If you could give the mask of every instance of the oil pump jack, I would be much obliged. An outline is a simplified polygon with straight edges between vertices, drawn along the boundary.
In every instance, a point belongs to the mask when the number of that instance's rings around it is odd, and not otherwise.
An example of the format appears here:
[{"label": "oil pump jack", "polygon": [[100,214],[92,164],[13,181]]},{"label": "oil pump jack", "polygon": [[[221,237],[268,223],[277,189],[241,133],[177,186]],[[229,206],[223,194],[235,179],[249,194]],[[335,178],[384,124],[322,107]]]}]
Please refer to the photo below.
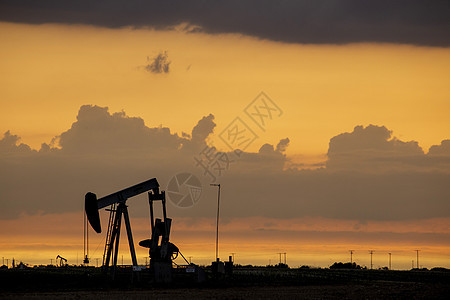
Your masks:
[{"label": "oil pump jack", "polygon": [[[103,266],[106,271],[110,265],[111,255],[113,269],[112,274],[113,278],[117,263],[122,215],[124,219],[134,271],[139,271],[132,234],[128,211],[126,201],[130,198],[145,192],[148,192],[150,208],[151,224],[151,239],[142,240],[139,244],[144,247],[150,248],[149,252],[150,258],[150,267],[154,274],[156,281],[171,281],[172,262],[178,255],[179,250],[175,245],[169,242],[171,219],[166,217],[165,192],[159,190],[159,182],[154,178],[98,199],[95,193],[88,192],[85,196],[85,213],[90,224],[97,233],[101,233],[101,227],[99,214],[99,210],[110,205],[110,210],[109,222],[103,259]],[[154,219],[153,208],[153,202],[158,200],[162,201],[163,215],[163,220],[159,219]]]}]

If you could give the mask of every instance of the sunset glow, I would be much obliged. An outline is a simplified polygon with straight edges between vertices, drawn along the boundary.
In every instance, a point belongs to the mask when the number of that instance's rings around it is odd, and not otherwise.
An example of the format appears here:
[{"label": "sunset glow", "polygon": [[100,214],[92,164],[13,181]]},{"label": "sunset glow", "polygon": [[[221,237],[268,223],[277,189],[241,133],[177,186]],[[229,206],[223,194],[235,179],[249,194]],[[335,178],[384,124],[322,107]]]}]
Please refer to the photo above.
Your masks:
[{"label": "sunset glow", "polygon": [[[349,250],[355,250],[354,261],[363,266],[370,266],[369,250],[374,250],[374,267],[387,267],[388,253],[392,253],[393,269],[410,269],[416,258],[416,249],[420,249],[420,266],[426,268],[441,267],[450,268],[450,50],[448,45],[436,45],[433,41],[414,43],[363,39],[339,42],[300,42],[247,34],[243,31],[195,30],[187,22],[170,26],[114,26],[71,22],[15,22],[4,17],[0,21],[0,201],[0,255],[33,265],[47,264],[59,254],[67,258],[70,264],[81,264],[83,253],[83,222],[84,194],[90,191],[102,196],[156,176],[163,190],[176,173],[191,172],[202,182],[202,195],[198,203],[189,208],[181,208],[168,201],[168,214],[173,220],[171,239],[185,256],[204,266],[214,261],[216,190],[209,185],[212,181],[194,160],[207,145],[228,154],[234,161],[215,180],[224,186],[220,228],[220,257],[225,260],[234,252],[237,264],[269,265],[279,263],[279,252],[286,252],[289,266],[327,267],[336,262],[349,262]],[[255,132],[255,139],[238,158],[220,136],[238,116]],[[135,244],[149,237],[148,202],[142,194],[129,202]],[[281,109],[261,129],[244,111],[262,91]],[[90,265],[101,264],[106,232],[98,235],[90,230]],[[150,72],[149,64],[161,53],[167,53],[167,72]],[[124,233],[120,246],[124,264],[131,264]],[[136,246],[138,262],[144,264],[149,250]],[[102,210],[102,226],[107,227],[107,214]]]}]

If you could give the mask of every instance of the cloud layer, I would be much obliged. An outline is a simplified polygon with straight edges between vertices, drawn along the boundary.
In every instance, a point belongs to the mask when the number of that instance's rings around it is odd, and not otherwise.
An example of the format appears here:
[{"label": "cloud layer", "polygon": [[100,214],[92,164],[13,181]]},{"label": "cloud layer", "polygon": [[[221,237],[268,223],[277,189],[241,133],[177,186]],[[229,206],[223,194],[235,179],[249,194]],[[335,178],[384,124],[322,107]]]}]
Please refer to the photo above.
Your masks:
[{"label": "cloud layer", "polygon": [[[224,218],[243,217],[293,218],[304,217],[319,217],[358,220],[399,220],[450,217],[450,153],[449,140],[444,140],[440,145],[432,146],[426,155],[415,141],[404,142],[392,136],[392,132],[383,126],[356,126],[353,132],[343,133],[331,138],[326,166],[315,170],[304,170],[286,167],[289,159],[284,153],[290,142],[288,138],[281,139],[277,145],[263,144],[257,153],[242,152],[237,156],[236,152],[218,153],[228,157],[227,165],[219,172],[211,166],[223,188],[223,205],[222,210]],[[215,131],[214,115],[204,116],[193,129],[190,135],[172,133],[168,127],[148,127],[141,118],[127,116],[124,112],[110,113],[106,107],[86,105],[80,108],[77,118],[72,127],[54,139],[51,145],[43,144],[39,152],[19,142],[19,137],[7,132],[0,141],[0,195],[1,203],[0,218],[14,218],[22,214],[73,212],[82,210],[84,194],[89,191],[95,192],[100,197],[156,176],[164,189],[175,174],[189,171],[201,180],[203,188],[201,199],[193,208],[183,209],[171,206],[170,211],[171,216],[196,217],[210,217],[214,215],[216,190],[210,187],[211,179],[194,159],[214,150],[206,144],[207,137]],[[148,213],[147,201],[144,194],[130,201],[130,214],[144,218]]]},{"label": "cloud layer", "polygon": [[169,1],[129,1],[121,0],[92,2],[84,0],[78,1],[57,1],[7,0],[0,3],[0,20],[4,21],[36,24],[49,23],[84,24],[116,28],[126,26],[138,27],[171,28],[180,24],[186,24],[185,29],[189,31],[202,31],[210,33],[238,33],[265,39],[294,43],[327,43],[338,44],[356,42],[383,42],[438,46],[449,46],[450,13],[447,0],[407,0],[395,1],[385,0],[373,1],[367,0],[283,1],[229,0],[204,2],[200,0],[190,1],[173,0]]}]

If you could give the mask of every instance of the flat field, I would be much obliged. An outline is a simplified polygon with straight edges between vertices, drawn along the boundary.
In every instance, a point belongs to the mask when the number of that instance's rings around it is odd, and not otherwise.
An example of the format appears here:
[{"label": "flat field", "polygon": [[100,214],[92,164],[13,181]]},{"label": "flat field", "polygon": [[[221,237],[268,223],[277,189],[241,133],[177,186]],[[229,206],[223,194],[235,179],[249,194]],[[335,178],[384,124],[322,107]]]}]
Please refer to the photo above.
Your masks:
[{"label": "flat field", "polygon": [[51,269],[0,270],[0,298],[9,299],[113,299],[447,299],[450,294],[450,271],[405,271],[305,269],[274,269],[258,268],[236,269],[232,276],[215,279],[207,272],[208,278],[204,283],[197,283],[194,278],[181,274],[175,274],[173,284],[160,284],[152,283],[150,278],[143,272],[139,282],[126,271],[118,272],[115,281],[108,279],[98,269],[76,268],[55,268]]}]

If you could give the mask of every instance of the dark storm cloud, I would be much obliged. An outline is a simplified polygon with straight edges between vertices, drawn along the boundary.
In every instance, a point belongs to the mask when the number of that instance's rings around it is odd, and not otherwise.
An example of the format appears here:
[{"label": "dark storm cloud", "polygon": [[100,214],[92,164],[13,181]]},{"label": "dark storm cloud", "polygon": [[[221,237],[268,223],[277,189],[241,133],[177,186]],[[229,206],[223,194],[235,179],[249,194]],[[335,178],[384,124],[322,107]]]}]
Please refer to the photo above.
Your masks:
[{"label": "dark storm cloud", "polygon": [[[366,127],[358,126],[351,132],[339,134],[330,140],[327,165],[315,170],[284,169],[288,158],[285,153],[289,143],[289,138],[281,139],[277,145],[263,144],[257,152],[242,152],[238,157],[232,152],[226,153],[234,160],[219,179],[223,189],[223,215],[229,218],[262,216],[272,218],[320,217],[340,219],[367,220],[412,220],[422,218],[450,217],[450,154],[448,140],[444,140],[439,146],[433,146],[426,155],[415,141],[406,142],[396,139],[386,127],[370,125]],[[0,141],[0,218],[14,218],[21,214],[73,212],[83,210],[83,195],[90,190],[100,197],[156,176],[163,189],[174,175],[183,172],[189,172],[197,176],[203,185],[202,199],[191,209],[180,209],[170,206],[171,216],[196,217],[212,217],[216,208],[216,190],[208,186],[212,182],[196,164],[194,158],[207,147],[206,141],[216,126],[212,113],[204,117],[193,127],[191,137],[186,134],[181,137],[162,126],[155,127],[147,126],[141,118],[127,116],[124,112],[110,113],[106,107],[86,105],[80,108],[77,119],[68,130],[56,137],[52,145],[43,144],[39,152],[21,143],[19,137],[7,131]],[[148,211],[144,197],[130,201],[130,214],[137,217],[147,217]]]},{"label": "dark storm cloud", "polygon": [[85,24],[115,28],[126,26],[139,27],[168,28],[181,23],[188,23],[187,31],[202,31],[210,33],[239,33],[265,39],[294,43],[334,43],[338,44],[354,42],[383,42],[438,46],[450,46],[450,12],[448,0],[330,0],[274,1],[238,0],[204,1],[199,0],[189,1],[178,0],[162,1],[115,0],[111,1],[62,1],[6,0],[0,2],[0,20],[4,21],[37,24],[48,23]]}]

